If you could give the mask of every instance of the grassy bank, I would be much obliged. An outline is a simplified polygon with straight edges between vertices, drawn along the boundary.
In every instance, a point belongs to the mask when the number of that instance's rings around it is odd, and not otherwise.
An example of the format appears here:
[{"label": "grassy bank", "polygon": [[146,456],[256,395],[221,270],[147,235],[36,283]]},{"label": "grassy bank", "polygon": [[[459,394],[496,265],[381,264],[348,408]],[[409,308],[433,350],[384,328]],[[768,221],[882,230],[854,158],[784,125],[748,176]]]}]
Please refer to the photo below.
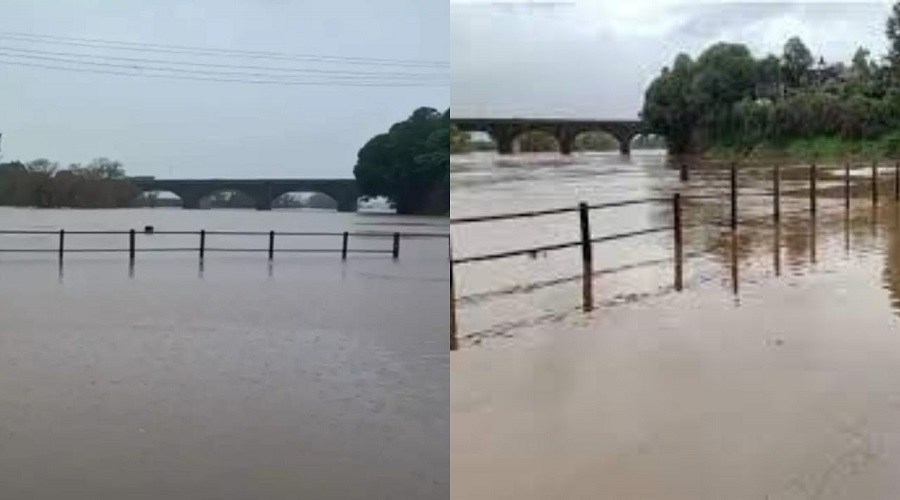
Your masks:
[{"label": "grassy bank", "polygon": [[[853,160],[895,159],[900,157],[900,129],[884,135],[876,139],[850,140],[837,137],[820,137],[791,139],[780,143],[763,143],[753,147],[749,154],[750,159],[760,159],[775,158],[802,161],[838,162]],[[713,145],[702,154],[703,158],[710,161],[729,160],[745,156],[746,149],[729,145]]]}]

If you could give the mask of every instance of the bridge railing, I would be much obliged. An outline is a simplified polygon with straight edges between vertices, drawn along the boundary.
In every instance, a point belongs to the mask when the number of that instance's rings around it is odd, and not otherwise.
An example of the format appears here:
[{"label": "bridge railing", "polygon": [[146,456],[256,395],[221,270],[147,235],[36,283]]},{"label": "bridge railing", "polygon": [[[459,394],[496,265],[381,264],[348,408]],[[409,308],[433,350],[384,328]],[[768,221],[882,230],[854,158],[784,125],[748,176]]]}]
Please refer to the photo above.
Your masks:
[{"label": "bridge railing", "polygon": [[[377,254],[390,255],[394,259],[399,259],[402,239],[449,239],[449,235],[442,233],[415,233],[364,231],[352,232],[240,231],[217,230],[161,231],[149,226],[142,231],[133,229],[121,231],[87,230],[47,230],[13,229],[0,230],[0,236],[51,236],[56,240],[54,245],[42,247],[0,247],[0,254],[56,253],[61,263],[67,253],[127,253],[132,263],[138,253],[168,252],[195,253],[202,259],[209,253],[266,253],[270,260],[278,253],[300,253],[339,254],[344,261],[352,254]],[[71,236],[122,236],[123,246],[109,247],[72,247],[68,245]],[[149,236],[153,235],[168,236],[196,237],[196,244],[189,246],[138,246],[138,235]],[[314,237],[333,238],[333,244],[318,248],[280,248],[276,243],[288,238],[292,239]],[[218,236],[250,238],[258,238],[259,246],[250,247],[220,246],[209,245],[208,239]],[[352,239],[366,239],[387,240],[388,244],[381,248],[366,248],[352,245]]]}]

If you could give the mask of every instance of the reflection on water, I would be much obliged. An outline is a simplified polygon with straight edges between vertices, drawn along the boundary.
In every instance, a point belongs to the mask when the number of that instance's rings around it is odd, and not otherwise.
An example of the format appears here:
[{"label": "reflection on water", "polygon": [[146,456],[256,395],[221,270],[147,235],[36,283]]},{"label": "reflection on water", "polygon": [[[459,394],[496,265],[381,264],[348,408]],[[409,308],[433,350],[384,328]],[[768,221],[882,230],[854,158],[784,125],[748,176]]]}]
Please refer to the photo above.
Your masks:
[{"label": "reflection on water", "polygon": [[[497,163],[490,153],[454,159],[451,181],[453,217],[545,209],[576,205],[580,200],[595,203],[650,197],[668,198],[677,191],[683,194],[685,285],[688,290],[723,285],[733,293],[739,305],[742,284],[760,282],[787,274],[792,276],[825,271],[859,257],[883,257],[885,284],[897,305],[898,273],[897,269],[898,205],[893,199],[894,169],[880,169],[878,182],[873,184],[870,169],[852,169],[849,185],[851,204],[845,205],[844,169],[817,168],[815,178],[817,200],[810,199],[810,168],[799,165],[781,165],[779,217],[775,220],[772,165],[750,165],[739,170],[739,231],[730,231],[729,170],[713,166],[692,170],[689,183],[679,182],[678,172],[662,153],[639,152],[630,158],[609,154],[579,155],[554,163],[552,155],[521,155]],[[456,267],[459,325],[464,341],[477,342],[492,336],[514,336],[517,329],[574,316],[579,298],[580,259],[577,248],[538,256],[460,266]],[[604,305],[635,301],[643,297],[673,292],[672,233],[665,233],[594,246],[596,303]],[[524,220],[453,226],[454,254],[458,257],[578,240],[577,213]],[[669,224],[672,218],[670,203],[653,203],[590,213],[594,237]]]}]

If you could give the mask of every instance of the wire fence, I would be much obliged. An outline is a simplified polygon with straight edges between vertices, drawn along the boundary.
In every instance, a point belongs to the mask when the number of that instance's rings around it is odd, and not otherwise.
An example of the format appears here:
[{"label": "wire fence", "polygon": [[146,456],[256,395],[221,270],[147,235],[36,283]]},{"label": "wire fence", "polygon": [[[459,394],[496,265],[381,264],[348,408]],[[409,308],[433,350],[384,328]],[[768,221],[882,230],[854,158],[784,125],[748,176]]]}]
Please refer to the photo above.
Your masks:
[{"label": "wire fence", "polygon": [[[400,259],[401,240],[430,239],[449,239],[449,233],[412,233],[368,231],[362,232],[319,232],[202,230],[186,231],[182,230],[162,231],[149,226],[142,231],[132,229],[120,231],[104,230],[66,230],[0,229],[0,254],[54,253],[62,261],[66,254],[109,253],[127,253],[132,262],[138,253],[195,253],[202,259],[208,253],[266,253],[271,261],[277,253],[312,254],[339,254],[344,261],[352,254],[379,254],[390,255],[394,259]],[[138,235],[145,236],[193,236],[197,238],[197,245],[163,247],[138,245]],[[122,237],[122,245],[113,248],[91,247],[70,247],[71,236],[89,236]],[[3,237],[14,236],[48,236],[56,239],[55,245],[43,247],[15,247],[3,246]],[[334,238],[334,243],[324,248],[285,248],[278,245],[287,239],[318,238]],[[249,239],[258,238],[259,246],[226,247],[208,245],[208,238],[217,236],[239,237]],[[353,241],[361,239],[387,240],[387,244],[382,248],[368,248],[352,245]]]},{"label": "wire fence", "polygon": [[[635,238],[653,234],[670,233],[672,238],[672,256],[664,259],[655,259],[623,268],[627,269],[669,263],[673,264],[673,287],[675,291],[683,291],[684,259],[698,256],[703,252],[696,252],[686,255],[684,251],[684,229],[705,225],[728,228],[734,233],[741,224],[770,220],[777,228],[783,216],[806,212],[814,222],[818,211],[818,199],[822,191],[818,185],[824,171],[842,184],[838,187],[843,197],[845,213],[849,214],[850,201],[859,190],[852,185],[852,178],[862,178],[849,163],[842,168],[821,169],[815,164],[805,167],[757,166],[742,166],[740,171],[752,174],[762,170],[772,174],[771,189],[740,193],[739,170],[733,162],[728,169],[727,192],[718,194],[699,194],[684,196],[678,191],[668,198],[657,197],[635,199],[593,204],[582,202],[574,206],[522,212],[457,218],[450,221],[451,225],[465,225],[534,218],[578,212],[581,238],[577,240],[463,257],[454,260],[451,253],[451,350],[458,349],[456,311],[456,302],[470,302],[474,299],[501,296],[582,280],[582,311],[590,311],[594,308],[593,277],[603,274],[620,271],[623,267],[613,269],[595,269],[593,265],[593,245]],[[554,279],[528,285],[522,285],[456,298],[453,280],[453,267],[581,247],[582,275]],[[630,206],[668,203],[671,207],[672,224],[595,237],[591,234],[590,215],[593,211],[613,209]],[[729,215],[725,220],[718,218],[684,225],[682,209],[684,201],[720,200],[727,196]],[[740,198],[772,199],[772,215],[740,219]],[[873,206],[877,206],[879,202],[880,171],[877,162],[870,166],[869,193]],[[807,210],[782,212],[782,197],[809,197]],[[783,176],[789,172],[794,180],[805,180],[808,185],[802,189],[782,190]],[[893,200],[900,204],[900,163],[893,165]],[[682,183],[690,180],[691,172],[686,165],[680,165],[679,176]]]}]

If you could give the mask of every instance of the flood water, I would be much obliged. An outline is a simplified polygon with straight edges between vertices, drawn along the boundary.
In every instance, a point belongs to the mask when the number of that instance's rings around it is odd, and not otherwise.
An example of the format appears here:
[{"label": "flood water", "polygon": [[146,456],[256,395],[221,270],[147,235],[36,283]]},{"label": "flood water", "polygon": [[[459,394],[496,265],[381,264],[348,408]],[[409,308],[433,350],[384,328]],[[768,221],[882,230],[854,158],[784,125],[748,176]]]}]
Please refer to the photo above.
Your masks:
[{"label": "flood water", "polygon": [[[683,195],[682,216],[684,221],[685,287],[690,288],[718,287],[733,292],[736,286],[780,274],[804,274],[856,255],[885,254],[894,228],[894,165],[879,168],[879,210],[872,212],[870,167],[851,168],[851,210],[844,211],[844,169],[820,167],[817,171],[817,216],[811,224],[807,165],[781,165],[781,225],[773,225],[772,164],[753,164],[741,170],[738,178],[739,200],[739,232],[730,231],[729,177],[727,169],[711,165],[691,173],[689,182],[679,182],[678,172],[661,151],[640,151],[627,158],[614,154],[587,154],[565,158],[550,154],[498,157],[492,154],[475,154],[454,158],[451,176],[453,218],[572,207],[583,201],[592,204],[647,199],[658,201],[590,212],[593,238],[656,228],[670,228],[673,220],[671,198],[676,191]],[[455,284],[463,342],[478,343],[488,338],[514,336],[517,330],[575,315],[580,310],[582,261],[580,247],[526,256],[457,266]],[[595,304],[608,306],[673,292],[673,231],[662,229],[659,233],[594,244]],[[580,240],[578,212],[557,215],[452,226],[455,259]]]},{"label": "flood water", "polygon": [[[0,498],[240,499],[259,498],[376,499],[449,497],[448,239],[402,239],[399,261],[386,254],[353,254],[343,263],[339,254],[277,253],[270,264],[266,256],[267,236],[207,236],[208,248],[252,249],[260,252],[208,253],[200,265],[197,236],[138,235],[136,264],[129,270],[127,253],[67,253],[62,267],[56,262],[57,236],[0,236],[0,248],[51,249],[50,253],[0,253]],[[298,211],[273,211],[149,209],[84,211],[0,208],[1,229],[127,230],[153,224],[157,230],[322,231],[447,233],[447,219]],[[128,236],[71,236],[66,238],[66,248],[124,249]],[[276,238],[276,249],[340,249],[340,237]],[[350,248],[391,250],[391,239],[351,238]],[[141,250],[177,247],[194,248],[184,253],[145,252]]]},{"label": "flood water", "polygon": [[[454,158],[451,177],[453,218],[641,198],[668,198],[678,190],[684,195],[685,291],[674,291],[672,231],[594,245],[596,310],[582,313],[579,248],[497,261],[458,265],[454,271],[462,349],[451,358],[451,474],[454,499],[682,499],[686,498],[791,499],[895,498],[900,492],[895,470],[900,464],[900,320],[900,204],[894,202],[894,169],[885,167],[880,174],[878,204],[873,206],[869,168],[851,170],[852,202],[845,209],[843,170],[818,172],[817,217],[811,218],[806,167],[783,168],[782,223],[773,224],[772,166],[760,165],[740,171],[739,231],[731,232],[727,171],[710,167],[696,172],[683,184],[661,153],[635,152],[630,159],[611,155],[493,157],[489,155]],[[570,213],[533,219],[452,226],[455,258],[578,240],[578,214]],[[671,204],[665,201],[590,213],[593,237],[672,224]]]}]

